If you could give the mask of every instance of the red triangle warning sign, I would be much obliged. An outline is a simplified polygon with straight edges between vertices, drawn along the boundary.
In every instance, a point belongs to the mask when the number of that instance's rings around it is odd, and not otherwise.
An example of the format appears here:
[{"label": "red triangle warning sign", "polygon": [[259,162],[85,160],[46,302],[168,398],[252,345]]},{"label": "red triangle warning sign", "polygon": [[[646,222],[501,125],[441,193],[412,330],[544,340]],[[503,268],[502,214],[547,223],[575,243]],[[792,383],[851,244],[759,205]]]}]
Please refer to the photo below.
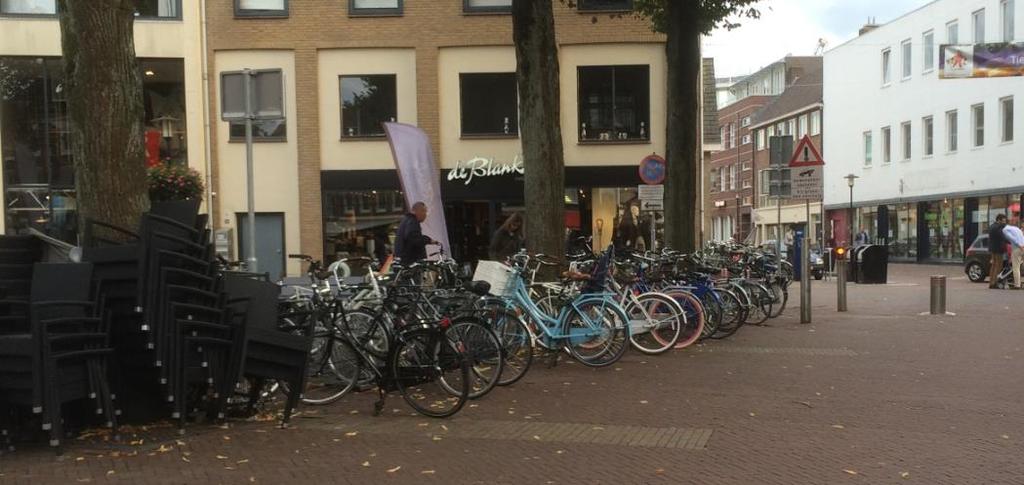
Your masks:
[{"label": "red triangle warning sign", "polygon": [[800,141],[795,150],[793,157],[789,163],[789,167],[820,166],[825,164],[825,163],[820,153],[814,145],[810,137],[805,135]]}]

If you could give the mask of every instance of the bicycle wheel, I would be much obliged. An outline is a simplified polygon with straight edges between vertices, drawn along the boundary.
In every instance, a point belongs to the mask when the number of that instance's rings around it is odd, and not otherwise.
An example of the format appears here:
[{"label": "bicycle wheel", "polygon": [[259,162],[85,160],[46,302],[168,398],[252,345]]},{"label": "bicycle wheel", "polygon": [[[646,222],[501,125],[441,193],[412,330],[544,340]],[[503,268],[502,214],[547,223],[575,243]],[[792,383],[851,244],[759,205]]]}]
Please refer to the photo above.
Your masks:
[{"label": "bicycle wheel", "polygon": [[[503,370],[502,348],[500,340],[495,333],[482,322],[474,317],[462,317],[455,320],[444,332],[444,337],[458,347],[463,349],[470,362],[470,389],[468,397],[472,399],[477,399],[487,394],[497,385]],[[457,394],[458,390],[453,386],[449,385],[442,376],[441,383],[451,394]]]},{"label": "bicycle wheel", "polygon": [[628,344],[628,326],[629,318],[618,304],[610,300],[596,298],[573,304],[572,310],[568,311],[563,321],[563,335],[567,336],[564,340],[570,355],[583,364],[592,367],[603,367],[614,363],[619,360],[624,353]]},{"label": "bicycle wheel", "polygon": [[629,340],[633,347],[644,353],[652,355],[660,354],[674,348],[680,336],[681,329],[686,318],[682,309],[677,302],[667,295],[650,292],[638,295],[635,300],[630,300],[625,308],[630,320]]},{"label": "bicycle wheel", "polygon": [[739,322],[741,325],[746,324],[752,312],[752,300],[749,291],[740,284],[735,282],[730,284],[729,284],[727,289],[735,295],[740,305]]},{"label": "bicycle wheel", "polygon": [[722,307],[720,302],[714,292],[709,289],[705,289],[703,293],[699,298],[704,309],[704,316],[705,330],[701,333],[708,338],[717,331],[722,322]]},{"label": "bicycle wheel", "polygon": [[317,337],[314,337],[314,348],[310,355],[315,358],[308,363],[306,376],[301,401],[306,404],[313,405],[324,405],[334,403],[353,390],[363,374],[363,363],[361,358],[353,347],[346,340],[334,336],[332,331],[330,335],[322,339],[323,347],[316,348]]},{"label": "bicycle wheel", "polygon": [[533,338],[525,322],[515,312],[503,307],[492,306],[481,310],[481,315],[498,337],[502,345],[503,357],[503,368],[497,385],[502,386],[510,385],[524,377],[532,364],[533,354]]},{"label": "bicycle wheel", "polygon": [[755,282],[747,280],[741,284],[748,291],[750,298],[750,306],[751,310],[749,322],[758,325],[762,324],[768,319],[771,312],[772,304],[772,297],[767,289],[763,286]]},{"label": "bicycle wheel", "polygon": [[679,338],[674,348],[681,349],[691,345],[701,338],[705,331],[706,325],[705,311],[701,303],[691,292],[681,288],[673,288],[663,291],[673,298],[682,309],[684,314],[684,319]]},{"label": "bicycle wheel", "polygon": [[389,359],[389,365],[393,382],[405,401],[416,411],[424,416],[441,418],[453,415],[460,410],[468,399],[470,388],[470,362],[463,350],[444,337],[439,329],[424,329],[405,332],[397,338]]},{"label": "bicycle wheel", "polygon": [[768,290],[772,297],[773,304],[771,313],[768,317],[772,318],[777,318],[782,314],[788,301],[788,291],[782,283],[776,280],[767,285]]},{"label": "bicycle wheel", "polygon": [[718,298],[722,311],[722,321],[714,334],[709,338],[716,339],[721,339],[734,335],[744,323],[742,319],[742,304],[736,293],[723,288],[715,288],[714,291]]}]

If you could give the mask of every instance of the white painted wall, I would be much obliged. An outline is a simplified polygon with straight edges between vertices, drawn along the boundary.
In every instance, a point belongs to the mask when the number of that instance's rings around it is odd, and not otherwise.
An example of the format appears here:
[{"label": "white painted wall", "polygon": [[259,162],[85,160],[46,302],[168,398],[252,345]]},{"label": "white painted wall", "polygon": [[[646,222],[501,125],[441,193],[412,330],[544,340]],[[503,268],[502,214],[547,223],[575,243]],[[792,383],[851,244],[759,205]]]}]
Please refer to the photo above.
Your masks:
[{"label": "white painted wall", "polygon": [[[934,196],[956,193],[1024,186],[1024,80],[1017,78],[942,80],[938,78],[939,45],[947,42],[946,23],[959,20],[959,43],[970,43],[973,38],[971,16],[974,11],[985,8],[986,42],[999,42],[1002,36],[998,0],[938,0],[827,52],[824,58],[824,152],[829,155],[825,170],[825,205],[847,204],[849,195],[845,175],[851,173],[859,176],[854,189],[854,203],[888,199]],[[1014,96],[1015,126],[1014,143],[1000,143],[1000,98]],[[971,105],[985,104],[985,145],[979,149],[972,146]],[[959,149],[955,154],[947,151],[945,112],[955,109],[959,112]],[[935,71],[923,72],[923,34],[930,29],[935,33]],[[923,157],[922,117],[933,116],[935,139],[934,156]],[[901,42],[906,39],[912,42],[912,75],[902,80]],[[901,123],[911,122],[912,158],[902,161]],[[883,164],[881,127],[892,128],[892,162]],[[892,52],[892,82],[887,87],[882,84],[882,51],[887,48]],[[1024,41],[1024,3],[1018,1],[1016,7],[1016,42]],[[863,134],[866,130],[873,133],[873,160],[870,166],[864,164]]]}]

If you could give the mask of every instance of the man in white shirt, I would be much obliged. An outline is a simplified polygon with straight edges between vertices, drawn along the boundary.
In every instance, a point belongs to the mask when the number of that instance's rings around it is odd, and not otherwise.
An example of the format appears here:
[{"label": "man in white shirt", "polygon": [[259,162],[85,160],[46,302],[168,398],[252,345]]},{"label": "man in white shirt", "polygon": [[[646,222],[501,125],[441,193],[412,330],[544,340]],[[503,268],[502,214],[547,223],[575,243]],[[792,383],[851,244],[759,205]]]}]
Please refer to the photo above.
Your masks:
[{"label": "man in white shirt", "polygon": [[[1010,259],[1013,277],[1017,290],[1022,289],[1021,272],[1021,267],[1024,262],[1024,232],[1020,227],[1008,224],[1003,229],[1003,233],[1012,250]],[[1018,224],[1024,228],[1024,216]]]}]

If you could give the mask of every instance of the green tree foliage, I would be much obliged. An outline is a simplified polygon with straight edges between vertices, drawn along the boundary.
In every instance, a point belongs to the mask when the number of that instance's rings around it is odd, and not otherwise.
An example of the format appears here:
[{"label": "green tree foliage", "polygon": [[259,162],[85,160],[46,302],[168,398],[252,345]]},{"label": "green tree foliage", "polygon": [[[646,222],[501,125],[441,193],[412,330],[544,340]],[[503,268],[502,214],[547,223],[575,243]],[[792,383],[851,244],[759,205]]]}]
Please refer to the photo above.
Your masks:
[{"label": "green tree foliage", "polygon": [[[702,35],[707,35],[717,28],[722,27],[730,30],[741,26],[740,21],[745,18],[756,19],[760,17],[760,11],[753,6],[761,0],[698,0],[699,15],[696,21],[698,30]],[[665,9],[667,2],[672,0],[634,0],[634,7],[638,15],[651,20],[653,29],[658,32],[667,32]],[[690,0],[673,0],[677,1],[692,1]]]}]

